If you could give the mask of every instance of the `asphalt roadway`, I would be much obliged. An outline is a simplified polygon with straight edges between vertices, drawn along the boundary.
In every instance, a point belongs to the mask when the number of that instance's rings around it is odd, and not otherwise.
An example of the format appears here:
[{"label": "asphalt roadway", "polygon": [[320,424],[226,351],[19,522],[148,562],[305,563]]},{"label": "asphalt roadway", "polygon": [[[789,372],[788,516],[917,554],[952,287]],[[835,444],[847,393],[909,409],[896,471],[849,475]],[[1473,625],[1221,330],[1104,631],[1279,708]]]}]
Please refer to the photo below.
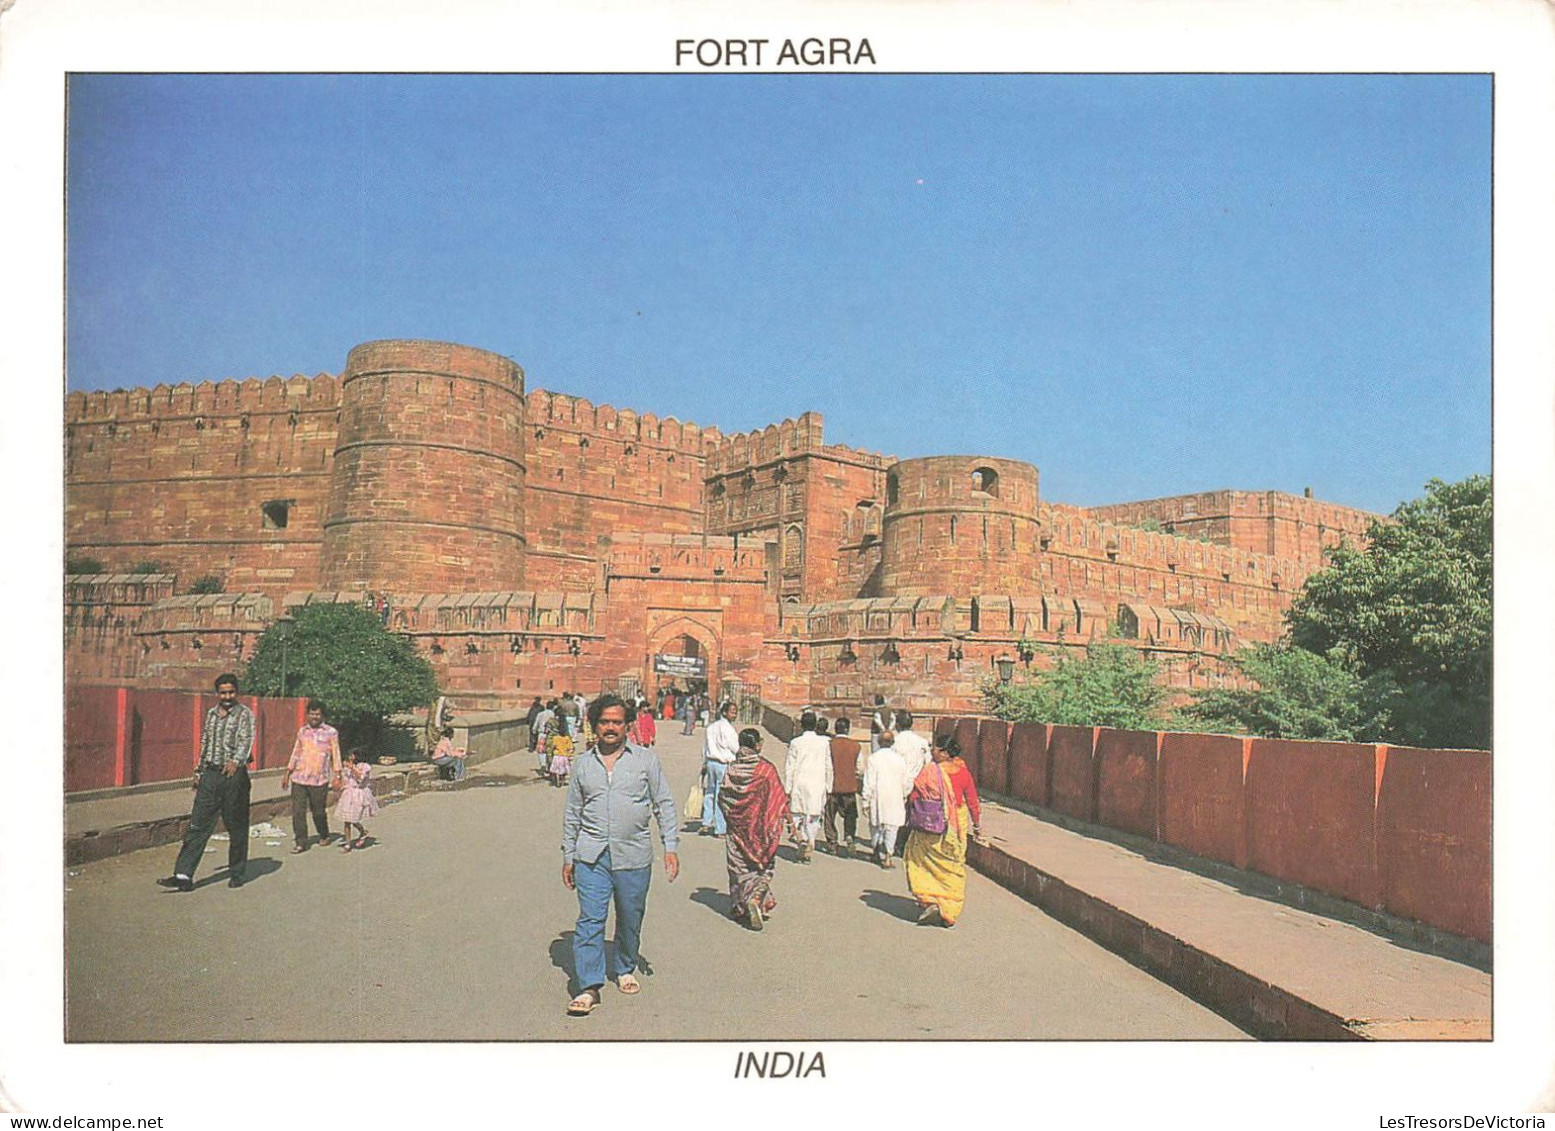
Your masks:
[{"label": "asphalt roadway", "polygon": [[[642,994],[629,998],[607,984],[602,1005],[588,1018],[566,1018],[576,897],[560,883],[560,816],[564,793],[537,780],[529,756],[514,754],[479,766],[461,786],[389,803],[369,827],[376,843],[350,854],[328,846],[291,856],[289,835],[252,838],[248,883],[234,891],[225,882],[226,841],[212,840],[192,894],[165,891],[154,880],[170,872],[176,845],[144,850],[69,869],[66,885],[66,1039],[73,1042],[211,1041],[682,1040],[1247,1039],[1239,1029],[973,872],[964,917],[953,930],[917,926],[903,871],[822,855],[805,867],[785,847],[773,888],[780,904],[764,933],[751,932],[729,919],[722,841],[681,832],[679,880],[669,885],[658,857],[643,932]],[[661,729],[658,748],[680,804],[700,768],[701,732],[686,739],[677,725]],[[767,754],[780,764],[784,747],[769,737]]]}]

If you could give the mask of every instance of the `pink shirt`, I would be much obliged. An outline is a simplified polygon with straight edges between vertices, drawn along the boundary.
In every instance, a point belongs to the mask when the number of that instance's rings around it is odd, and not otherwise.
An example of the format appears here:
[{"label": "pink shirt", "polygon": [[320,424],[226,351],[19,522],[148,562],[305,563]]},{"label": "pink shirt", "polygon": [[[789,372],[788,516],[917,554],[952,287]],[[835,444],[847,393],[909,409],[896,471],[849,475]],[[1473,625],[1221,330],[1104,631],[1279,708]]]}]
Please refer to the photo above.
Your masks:
[{"label": "pink shirt", "polygon": [[304,725],[299,731],[288,765],[291,780],[298,784],[314,786],[327,785],[341,772],[341,759],[337,731],[327,723],[316,728]]}]

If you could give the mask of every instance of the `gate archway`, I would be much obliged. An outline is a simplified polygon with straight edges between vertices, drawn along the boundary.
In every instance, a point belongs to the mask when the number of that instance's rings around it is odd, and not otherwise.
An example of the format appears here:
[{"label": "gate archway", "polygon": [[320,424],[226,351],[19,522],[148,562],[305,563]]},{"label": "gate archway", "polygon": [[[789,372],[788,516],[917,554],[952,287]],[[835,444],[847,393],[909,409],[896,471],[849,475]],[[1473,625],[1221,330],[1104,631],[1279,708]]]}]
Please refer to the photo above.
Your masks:
[{"label": "gate archway", "polygon": [[678,616],[656,627],[649,636],[647,654],[644,658],[644,684],[652,698],[659,690],[674,684],[685,689],[686,681],[655,671],[655,657],[662,655],[683,656],[702,659],[705,663],[705,679],[708,694],[716,698],[718,682],[717,672],[720,653],[720,636],[714,627],[690,616]]}]

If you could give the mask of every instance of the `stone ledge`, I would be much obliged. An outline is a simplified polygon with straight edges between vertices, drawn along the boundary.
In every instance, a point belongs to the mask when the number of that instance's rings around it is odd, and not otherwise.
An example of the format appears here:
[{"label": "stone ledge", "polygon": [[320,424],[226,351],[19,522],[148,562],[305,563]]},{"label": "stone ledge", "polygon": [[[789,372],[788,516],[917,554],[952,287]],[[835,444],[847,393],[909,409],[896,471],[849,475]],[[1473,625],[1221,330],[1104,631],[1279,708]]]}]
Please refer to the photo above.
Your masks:
[{"label": "stone ledge", "polygon": [[1322,1041],[1357,1040],[1489,1040],[1491,1035],[1488,1017],[1446,1020],[1346,1018],[1177,937],[1104,900],[1076,888],[1036,866],[988,843],[968,842],[968,863],[997,883],[1039,907],[1048,914],[1261,1039]]}]

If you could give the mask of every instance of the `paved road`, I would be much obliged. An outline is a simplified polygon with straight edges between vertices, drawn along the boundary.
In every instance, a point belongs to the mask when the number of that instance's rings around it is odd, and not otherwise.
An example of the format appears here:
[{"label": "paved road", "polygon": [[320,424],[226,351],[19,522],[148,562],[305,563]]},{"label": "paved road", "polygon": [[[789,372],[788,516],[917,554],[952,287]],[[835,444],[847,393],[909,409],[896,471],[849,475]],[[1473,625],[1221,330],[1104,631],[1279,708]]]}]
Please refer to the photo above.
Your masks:
[{"label": "paved road", "polygon": [[[1238,1039],[1241,1031],[974,873],[964,918],[954,931],[916,926],[902,871],[822,856],[809,866],[780,862],[775,889],[781,905],[765,933],[754,935],[728,919],[722,841],[682,835],[682,876],[671,886],[656,866],[644,936],[643,994],[628,999],[607,985],[603,1005],[588,1019],[565,1018],[576,898],[559,883],[559,827],[563,793],[533,779],[527,756],[512,755],[481,766],[464,786],[387,805],[371,828],[379,843],[350,855],[328,847],[290,856],[288,836],[254,840],[248,885],[231,891],[223,878],[226,842],[213,841],[195,893],[164,892],[153,881],[169,871],[177,846],[150,849],[72,869],[67,877],[67,1038],[74,1041],[740,1039]],[[700,764],[700,736],[685,740],[674,727],[658,746],[680,802]]]}]

